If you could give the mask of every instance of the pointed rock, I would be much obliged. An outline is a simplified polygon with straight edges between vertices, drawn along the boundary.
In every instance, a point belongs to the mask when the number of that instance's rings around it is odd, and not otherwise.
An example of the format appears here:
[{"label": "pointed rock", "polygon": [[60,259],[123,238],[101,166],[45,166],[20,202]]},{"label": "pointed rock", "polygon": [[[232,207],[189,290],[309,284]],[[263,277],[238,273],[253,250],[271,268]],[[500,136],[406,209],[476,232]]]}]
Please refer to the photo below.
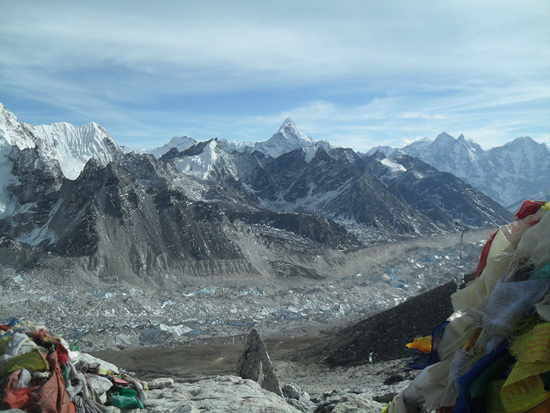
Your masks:
[{"label": "pointed rock", "polygon": [[253,328],[248,335],[243,354],[238,358],[236,371],[237,375],[244,379],[250,379],[259,383],[261,387],[282,397],[282,391],[277,377],[274,371],[274,367],[267,352],[267,349],[257,330]]}]

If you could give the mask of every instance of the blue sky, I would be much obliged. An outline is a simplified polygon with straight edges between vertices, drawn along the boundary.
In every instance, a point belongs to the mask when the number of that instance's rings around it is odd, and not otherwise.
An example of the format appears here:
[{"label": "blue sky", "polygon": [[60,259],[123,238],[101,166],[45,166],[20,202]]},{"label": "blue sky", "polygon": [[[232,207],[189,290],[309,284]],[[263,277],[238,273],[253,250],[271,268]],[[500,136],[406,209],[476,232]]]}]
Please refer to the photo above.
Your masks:
[{"label": "blue sky", "polygon": [[118,143],[139,149],[160,147],[174,136],[188,135],[200,140],[216,137],[239,141],[266,141],[290,115],[302,131],[313,138],[364,151],[376,145],[402,146],[408,142],[425,136],[433,138],[443,130],[456,137],[461,133],[481,144],[486,149],[503,144],[519,136],[530,136],[539,142],[550,142],[550,0],[494,1],[489,0],[403,1],[287,1],[210,1],[140,1],[35,1],[1,0],[0,5],[0,101],[22,121],[36,125],[64,121],[78,125],[94,121],[105,127]]}]

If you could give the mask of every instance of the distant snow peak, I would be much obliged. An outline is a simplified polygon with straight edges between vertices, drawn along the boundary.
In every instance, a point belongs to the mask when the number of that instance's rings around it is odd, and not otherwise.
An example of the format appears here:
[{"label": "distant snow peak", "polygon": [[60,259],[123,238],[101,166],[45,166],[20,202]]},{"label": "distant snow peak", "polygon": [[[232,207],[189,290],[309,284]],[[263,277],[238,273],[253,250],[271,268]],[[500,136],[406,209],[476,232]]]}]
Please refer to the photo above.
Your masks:
[{"label": "distant snow peak", "polygon": [[276,133],[268,140],[254,145],[254,149],[267,155],[274,158],[297,149],[306,148],[315,144],[315,141],[300,131],[294,122],[291,118],[287,118]]},{"label": "distant snow peak", "polygon": [[72,180],[78,177],[88,161],[93,158],[101,165],[106,165],[113,160],[116,155],[124,152],[103,127],[94,122],[79,126],[77,126],[64,122],[47,125],[31,126],[27,127],[37,138],[40,151],[48,158],[57,160],[65,177]]},{"label": "distant snow peak", "polygon": [[167,144],[152,150],[148,152],[152,154],[157,158],[159,158],[163,155],[167,153],[170,149],[175,148],[180,152],[185,150],[196,144],[198,142],[195,139],[187,136],[174,136]]},{"label": "distant snow peak", "polygon": [[[186,136],[176,136],[171,139],[172,140],[168,143],[181,150],[187,149],[189,147],[193,145],[197,142],[196,140],[190,137]],[[180,148],[181,146],[185,146],[185,148]]]},{"label": "distant snow peak", "polygon": [[314,140],[306,135],[300,131],[294,121],[289,117],[285,119],[285,120],[281,126],[278,131],[274,136],[277,136],[277,134],[281,134],[285,139],[291,142],[297,142],[299,143],[306,142],[313,145]]},{"label": "distant snow peak", "polygon": [[198,143],[177,155],[175,162],[176,166],[184,173],[202,180],[216,180],[220,171],[224,170],[237,177],[238,174],[233,163],[229,158],[223,147],[217,139],[212,139],[208,141]]},{"label": "distant snow peak", "polygon": [[435,140],[453,141],[455,140],[451,135],[444,131],[437,136]]},{"label": "distant snow peak", "polygon": [[295,123],[292,119],[291,117],[287,117],[282,124],[279,129],[279,133],[280,132],[286,128],[293,128],[297,129],[297,127]]},{"label": "distant snow peak", "polygon": [[389,146],[376,146],[372,148],[365,154],[369,156],[370,156],[379,152],[383,154],[388,158],[392,158],[396,156],[402,155],[406,152],[404,152],[400,149],[393,148]]},{"label": "distant snow peak", "polygon": [[432,141],[428,140],[416,141],[405,146],[402,150],[411,156],[418,158],[440,170],[449,172],[466,181],[503,205],[513,207],[516,203],[544,190],[549,186],[550,166],[550,150],[546,144],[540,144],[529,137],[525,136],[517,138],[501,146],[484,151],[479,144],[461,134],[457,139],[443,131]]},{"label": "distant snow peak", "polygon": [[17,146],[20,150],[36,147],[41,156],[50,163],[57,161],[65,178],[73,180],[77,178],[88,161],[93,158],[101,165],[105,165],[112,161],[114,157],[123,152],[106,130],[95,122],[91,122],[81,126],[77,126],[64,122],[36,126],[21,124],[15,116],[2,105],[0,109],[0,145]]},{"label": "distant snow peak", "polygon": [[36,146],[35,142],[15,115],[8,110],[0,102],[0,146],[6,145],[11,146],[16,146],[20,149],[33,148]]},{"label": "distant snow peak", "polygon": [[524,150],[530,150],[541,147],[541,149],[546,145],[544,144],[540,144],[533,140],[531,137],[527,136],[521,136],[506,144],[504,146],[519,148],[521,148]]},{"label": "distant snow peak", "polygon": [[254,143],[248,142],[240,142],[234,141],[230,142],[226,139],[222,138],[217,141],[223,146],[226,151],[231,152],[229,151],[246,152],[253,149]]}]

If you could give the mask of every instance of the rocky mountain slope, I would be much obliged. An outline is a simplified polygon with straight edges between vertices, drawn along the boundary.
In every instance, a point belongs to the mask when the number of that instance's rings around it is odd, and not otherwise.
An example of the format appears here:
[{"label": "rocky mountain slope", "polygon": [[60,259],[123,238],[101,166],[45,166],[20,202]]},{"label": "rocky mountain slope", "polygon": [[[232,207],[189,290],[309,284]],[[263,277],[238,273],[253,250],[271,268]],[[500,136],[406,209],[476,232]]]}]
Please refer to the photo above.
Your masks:
[{"label": "rocky mountain slope", "polygon": [[[317,279],[331,274],[332,260],[369,243],[448,231],[452,228],[449,224],[458,212],[451,204],[440,203],[438,207],[446,219],[435,220],[401,195],[406,185],[392,187],[377,176],[367,162],[350,149],[331,149],[304,136],[289,118],[271,139],[251,152],[226,151],[218,140],[194,143],[192,139],[176,139],[159,160],[149,154],[125,153],[101,126],[92,123],[79,127],[66,124],[33,127],[19,123],[14,115],[2,107],[0,125],[0,169],[7,173],[1,177],[0,264],[19,268],[43,266],[50,268],[71,268],[83,276],[93,275],[105,280],[123,279],[135,283],[166,286],[179,283],[183,277],[205,274],[215,275],[248,274],[253,277],[300,276]],[[454,182],[455,190],[471,208],[460,210],[459,218],[472,227],[498,225],[505,215],[497,208],[480,210],[484,205],[468,200],[481,198],[473,189],[465,190]],[[448,180],[432,180],[430,191],[421,192],[422,184],[409,189],[420,199],[444,197]],[[406,167],[413,173],[417,165],[410,162]]]},{"label": "rocky mountain slope", "polygon": [[503,222],[510,219],[510,214],[502,208],[499,204],[470,185],[450,173],[439,171],[420,160],[407,155],[398,155],[391,159],[386,158],[383,153],[378,152],[365,159],[369,167],[378,178],[387,185],[389,191],[405,202],[410,207],[427,217],[433,222],[447,227],[452,225],[457,221],[462,225],[477,227],[481,227],[494,225],[499,220]]},{"label": "rocky mountain slope", "polygon": [[[464,225],[477,228],[497,225],[510,218],[509,212],[474,188],[450,174],[441,172],[416,159],[401,160],[402,164],[378,157],[362,157],[350,149],[326,149],[316,145],[287,152],[275,158],[256,152],[251,153],[227,152],[215,141],[208,141],[180,153],[174,149],[166,154],[162,159],[174,161],[182,171],[234,189],[263,207],[275,211],[306,212],[334,219],[350,228],[369,228],[368,234],[361,239],[368,242],[376,239],[432,233],[451,228],[457,219]],[[216,151],[211,150],[214,144]]]},{"label": "rocky mountain slope", "polygon": [[383,152],[389,157],[404,153],[422,160],[441,171],[449,172],[469,183],[474,187],[501,204],[514,210],[519,203],[526,199],[534,197],[547,198],[550,190],[550,149],[547,145],[538,143],[529,137],[520,137],[501,146],[484,151],[478,144],[462,135],[455,139],[444,131],[433,140],[425,139],[414,142],[400,149],[385,147],[372,148],[369,154],[373,154],[378,150]]},{"label": "rocky mountain slope", "polygon": [[248,184],[266,207],[276,210],[305,211],[323,215],[343,221],[353,222],[383,231],[389,234],[417,234],[438,231],[438,227],[406,206],[396,197],[387,191],[386,187],[368,171],[364,163],[351,149],[335,149],[328,151],[322,148],[308,151],[301,149],[284,154],[275,159],[261,163],[246,180]]}]

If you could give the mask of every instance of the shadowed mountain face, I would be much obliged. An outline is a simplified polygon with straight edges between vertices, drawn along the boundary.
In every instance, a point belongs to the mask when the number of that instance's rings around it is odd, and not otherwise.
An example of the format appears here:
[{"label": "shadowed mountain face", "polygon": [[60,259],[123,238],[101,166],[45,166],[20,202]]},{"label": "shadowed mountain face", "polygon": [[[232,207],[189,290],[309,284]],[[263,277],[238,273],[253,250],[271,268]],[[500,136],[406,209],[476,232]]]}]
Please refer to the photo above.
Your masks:
[{"label": "shadowed mountain face", "polygon": [[550,190],[550,148],[545,144],[539,144],[529,137],[520,137],[501,146],[484,151],[478,144],[462,135],[455,139],[444,131],[433,140],[425,139],[411,143],[399,150],[385,147],[373,148],[368,154],[374,153],[378,148],[392,158],[397,153],[406,154],[422,160],[438,170],[448,172],[458,177],[484,193],[501,204],[514,210],[519,206],[524,199],[540,197],[545,200]]},{"label": "shadowed mountain face", "polygon": [[464,225],[474,227],[486,227],[495,226],[512,218],[511,214],[496,202],[457,177],[447,172],[441,172],[418,159],[406,155],[398,156],[390,160],[379,152],[364,159],[371,170],[380,180],[386,184],[389,191],[397,196],[408,205],[434,222],[447,227],[453,225],[454,220],[458,220]]},{"label": "shadowed mountain face", "polygon": [[[264,269],[255,269],[245,257],[241,243],[248,245],[268,243],[276,250],[278,244],[285,245],[286,239],[294,237],[304,250],[318,251],[323,248],[357,248],[360,243],[341,226],[318,216],[281,213],[262,210],[228,188],[218,188],[214,183],[197,180],[182,173],[171,164],[156,160],[150,155],[128,154],[104,167],[90,160],[77,179],[70,180],[61,176],[55,168],[45,169],[35,167],[38,157],[35,149],[15,150],[12,157],[13,171],[19,178],[8,190],[12,200],[18,207],[11,216],[0,221],[5,248],[14,248],[14,242],[29,253],[21,256],[19,265],[27,265],[26,260],[31,256],[61,257],[74,259],[73,263],[104,279],[129,279],[151,277],[151,281],[160,284],[166,283],[161,274],[184,272],[188,266],[201,261],[214,261],[225,264],[218,269],[208,270],[215,273],[232,272],[258,273]],[[213,202],[206,200],[213,197],[219,201]],[[265,228],[273,228],[279,231],[266,231]]]},{"label": "shadowed mountain face", "polygon": [[282,155],[275,159],[255,160],[256,166],[243,178],[267,207],[273,209],[303,211],[320,214],[339,220],[345,220],[384,230],[391,234],[424,234],[452,227],[455,220],[459,220],[465,225],[473,227],[486,227],[498,225],[510,218],[510,213],[482,193],[450,174],[441,172],[414,158],[404,156],[392,162],[380,153],[363,159],[350,149],[333,149],[328,151],[318,148],[313,151],[298,150]]},{"label": "shadowed mountain face", "polygon": [[364,161],[350,149],[335,149],[328,151],[321,148],[315,151],[313,155],[303,150],[293,151],[258,165],[246,181],[266,206],[273,209],[299,211],[320,214],[336,219],[349,221],[399,234],[417,234],[440,230],[424,217],[420,216],[395,196],[388,191],[384,184],[371,174]]}]

